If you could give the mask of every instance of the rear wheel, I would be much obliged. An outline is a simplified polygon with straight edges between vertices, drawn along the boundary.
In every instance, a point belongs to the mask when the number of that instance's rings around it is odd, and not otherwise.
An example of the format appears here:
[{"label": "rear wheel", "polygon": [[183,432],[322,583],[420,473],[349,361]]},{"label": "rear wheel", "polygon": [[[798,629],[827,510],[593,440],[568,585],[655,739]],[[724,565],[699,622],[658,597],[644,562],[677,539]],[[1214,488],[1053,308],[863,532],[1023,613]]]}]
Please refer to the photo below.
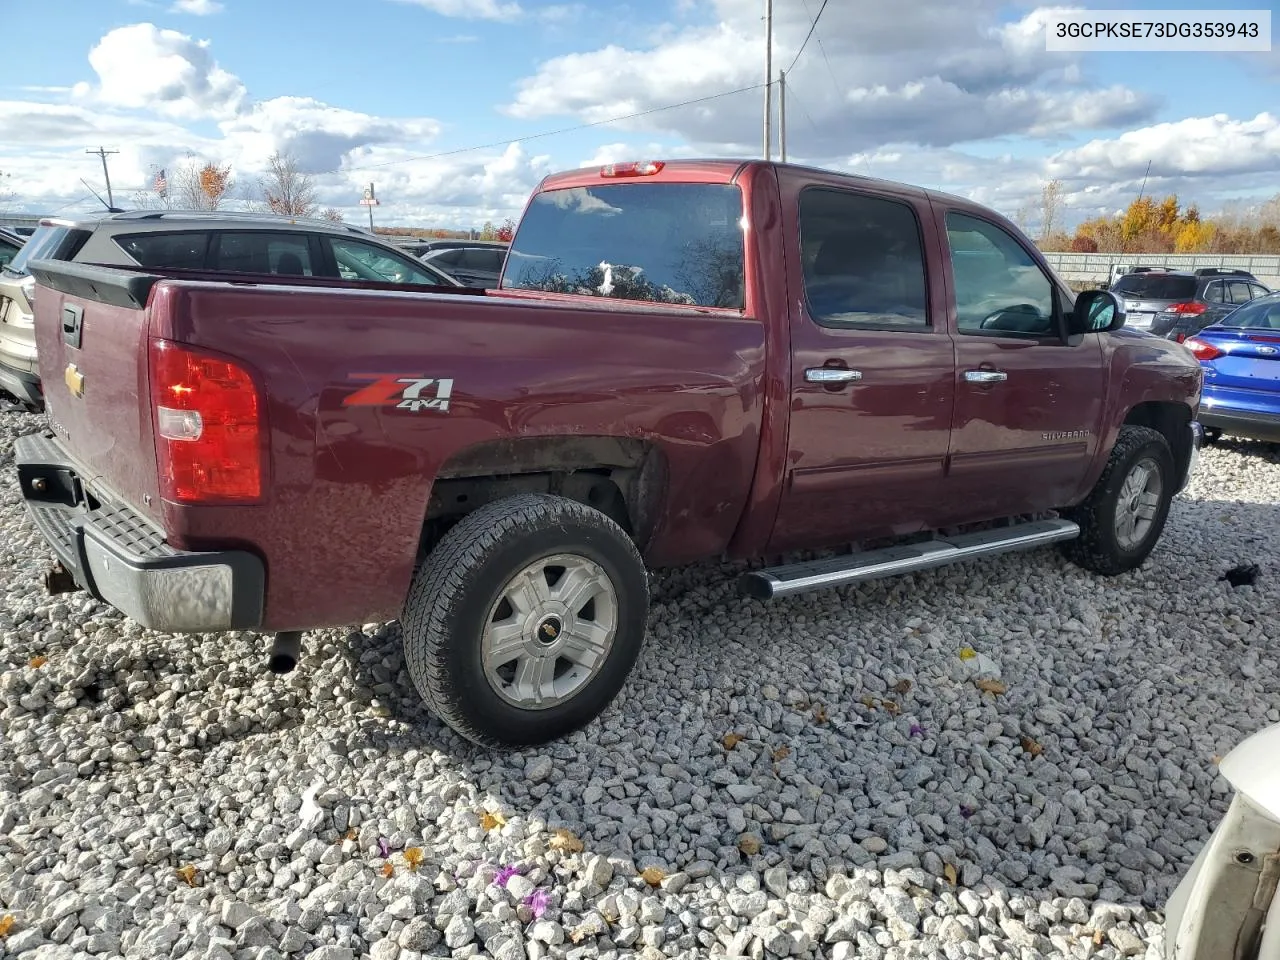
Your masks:
[{"label": "rear wheel", "polygon": [[589,506],[564,498],[540,494],[516,496],[480,508],[455,525],[430,554],[416,576],[403,617],[405,653],[410,676],[429,706],[463,737],[487,746],[527,746],[557,739],[589,723],[604,710],[620,690],[638,654],[644,635],[648,603],[648,582],[643,562],[629,536],[612,520]]},{"label": "rear wheel", "polygon": [[1090,571],[1104,575],[1117,575],[1141,566],[1155,546],[1165,525],[1171,500],[1175,491],[1173,458],[1166,438],[1155,429],[1127,424],[1122,427],[1107,464],[1090,495],[1079,506],[1063,511],[1065,517],[1076,522],[1082,530],[1078,538],[1063,544],[1062,550],[1072,561]]}]

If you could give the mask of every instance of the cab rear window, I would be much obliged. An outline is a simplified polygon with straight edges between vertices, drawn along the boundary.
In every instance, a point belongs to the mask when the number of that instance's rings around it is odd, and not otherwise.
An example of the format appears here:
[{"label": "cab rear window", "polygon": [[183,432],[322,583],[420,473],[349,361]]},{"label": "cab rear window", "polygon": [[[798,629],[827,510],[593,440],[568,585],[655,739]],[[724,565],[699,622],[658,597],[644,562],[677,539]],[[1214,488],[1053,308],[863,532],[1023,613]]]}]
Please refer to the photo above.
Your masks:
[{"label": "cab rear window", "polygon": [[738,309],[744,306],[744,245],[742,197],[739,187],[726,184],[632,183],[548,190],[536,196],[525,213],[508,255],[502,287],[616,299]]}]

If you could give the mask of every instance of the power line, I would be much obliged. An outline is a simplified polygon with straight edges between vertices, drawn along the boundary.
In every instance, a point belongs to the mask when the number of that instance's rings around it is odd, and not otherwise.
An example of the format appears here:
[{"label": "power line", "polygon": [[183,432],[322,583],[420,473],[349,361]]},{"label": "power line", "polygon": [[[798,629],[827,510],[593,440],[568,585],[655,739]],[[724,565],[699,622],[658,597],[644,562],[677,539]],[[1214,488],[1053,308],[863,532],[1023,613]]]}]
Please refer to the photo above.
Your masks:
[{"label": "power line", "polygon": [[625,115],[512,139],[454,149],[433,154],[404,158],[351,168],[349,172],[354,172],[416,161],[427,161],[478,150],[495,148],[597,127],[642,117],[666,111],[761,89],[766,85],[762,82],[756,84]]},{"label": "power line", "polygon": [[799,59],[813,34],[820,19],[827,5],[828,0],[823,0],[822,4],[817,15],[814,19],[804,41],[786,72],[791,73],[796,63]]}]

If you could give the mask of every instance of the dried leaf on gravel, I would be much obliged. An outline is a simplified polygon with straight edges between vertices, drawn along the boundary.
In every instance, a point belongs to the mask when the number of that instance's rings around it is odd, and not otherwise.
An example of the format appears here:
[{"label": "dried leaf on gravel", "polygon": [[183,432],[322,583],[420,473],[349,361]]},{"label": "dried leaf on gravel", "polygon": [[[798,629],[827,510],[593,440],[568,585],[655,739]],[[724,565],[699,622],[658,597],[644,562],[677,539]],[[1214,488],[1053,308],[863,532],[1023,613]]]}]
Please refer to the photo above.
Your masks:
[{"label": "dried leaf on gravel", "polygon": [[1021,738],[1021,745],[1024,751],[1034,757],[1040,756],[1043,752],[1043,747],[1040,743],[1033,739],[1024,735]]},{"label": "dried leaf on gravel", "polygon": [[1006,693],[1008,689],[1007,685],[998,680],[990,679],[975,680],[975,685],[980,691],[994,695],[998,695]]},{"label": "dried leaf on gravel", "polygon": [[417,847],[409,847],[404,850],[403,855],[407,865],[411,871],[416,872],[424,859],[423,851]]},{"label": "dried leaf on gravel", "polygon": [[480,818],[480,824],[487,833],[506,824],[505,817],[498,811],[481,811]]},{"label": "dried leaf on gravel", "polygon": [[592,933],[585,923],[580,924],[569,931],[569,938],[573,944],[580,944]]},{"label": "dried leaf on gravel", "polygon": [[723,744],[726,750],[732,750],[741,742],[746,738],[744,736],[735,732],[731,732],[723,737]]},{"label": "dried leaf on gravel", "polygon": [[977,657],[977,652],[972,647],[966,646],[961,648],[958,655],[961,660],[965,661],[973,659]]},{"label": "dried leaf on gravel", "polygon": [[196,881],[197,870],[193,865],[188,864],[176,870],[178,877],[184,881],[188,886],[193,887],[197,886]]},{"label": "dried leaf on gravel", "polygon": [[645,869],[640,875],[642,880],[650,886],[655,887],[659,886],[666,877],[665,872],[658,867],[650,866]]},{"label": "dried leaf on gravel", "polygon": [[741,853],[749,856],[753,856],[759,853],[761,848],[761,842],[759,838],[752,834],[744,834],[739,838],[738,847]]},{"label": "dried leaf on gravel", "polygon": [[1105,944],[1106,938],[1105,932],[1101,930],[1093,931],[1092,937],[1092,941],[1095,947],[1101,948]]},{"label": "dried leaf on gravel", "polygon": [[14,916],[10,914],[6,914],[0,920],[0,937],[7,937],[15,924],[15,920]]},{"label": "dried leaf on gravel", "polygon": [[789,746],[785,745],[781,745],[772,751],[772,757],[775,762],[779,762],[790,756],[791,750]]},{"label": "dried leaf on gravel", "polygon": [[29,666],[36,669],[40,668],[48,663],[48,658],[43,655],[36,655],[29,660]]},{"label": "dried leaf on gravel", "polygon": [[1216,766],[1220,764],[1224,758],[1220,755],[1215,754],[1211,758],[1211,762]]},{"label": "dried leaf on gravel", "polygon": [[905,678],[893,685],[890,689],[895,693],[901,695],[907,694],[912,689],[912,680]]},{"label": "dried leaf on gravel", "polygon": [[353,827],[347,831],[344,840],[354,841],[358,840],[359,834],[358,830]]},{"label": "dried leaf on gravel", "polygon": [[582,841],[572,832],[564,828],[558,828],[554,834],[548,845],[553,849],[572,854],[582,852],[584,848]]},{"label": "dried leaf on gravel", "polygon": [[901,707],[896,701],[886,700],[881,705],[883,709],[891,715],[896,716],[901,713]]},{"label": "dried leaf on gravel", "polygon": [[869,695],[864,695],[861,699],[862,705],[869,709],[874,709],[878,706],[878,701]]},{"label": "dried leaf on gravel", "polygon": [[958,882],[958,873],[956,867],[949,863],[944,865],[943,874],[946,881],[952,886],[956,886]]},{"label": "dried leaf on gravel", "polygon": [[813,711],[814,721],[818,724],[826,724],[829,720],[829,715],[827,709],[823,704],[819,703],[814,706]]}]

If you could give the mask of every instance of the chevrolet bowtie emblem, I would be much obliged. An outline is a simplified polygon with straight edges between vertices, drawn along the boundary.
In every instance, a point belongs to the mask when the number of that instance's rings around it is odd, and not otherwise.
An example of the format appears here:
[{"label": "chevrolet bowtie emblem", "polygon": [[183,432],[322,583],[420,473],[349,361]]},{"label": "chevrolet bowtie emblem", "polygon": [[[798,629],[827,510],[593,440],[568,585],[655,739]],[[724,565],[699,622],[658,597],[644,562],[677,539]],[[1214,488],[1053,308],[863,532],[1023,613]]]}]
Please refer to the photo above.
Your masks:
[{"label": "chevrolet bowtie emblem", "polygon": [[65,370],[64,379],[67,386],[73,395],[78,398],[83,397],[85,377],[74,363],[69,363]]}]

